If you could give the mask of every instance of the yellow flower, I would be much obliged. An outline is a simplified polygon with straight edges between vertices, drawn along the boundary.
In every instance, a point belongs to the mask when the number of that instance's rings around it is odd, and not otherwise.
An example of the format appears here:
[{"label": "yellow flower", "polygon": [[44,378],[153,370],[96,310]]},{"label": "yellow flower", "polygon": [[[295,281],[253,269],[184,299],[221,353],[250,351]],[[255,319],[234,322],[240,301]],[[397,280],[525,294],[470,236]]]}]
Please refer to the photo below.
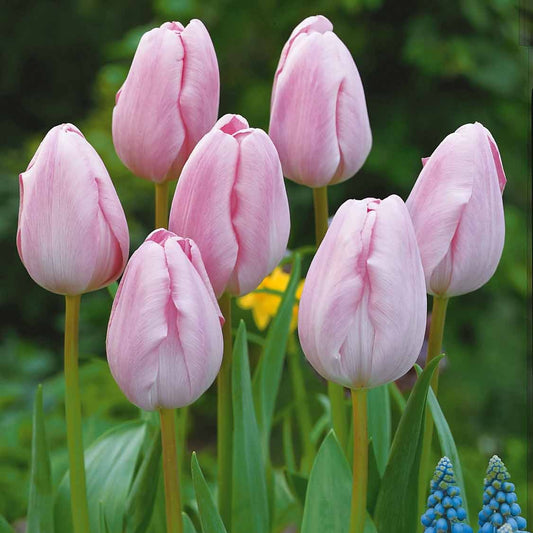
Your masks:
[{"label": "yellow flower", "polygon": [[[281,294],[285,291],[291,276],[279,267],[276,267],[272,273],[264,279],[257,288],[280,292],[280,295],[271,293],[254,291],[237,299],[237,304],[244,309],[251,309],[253,318],[257,326],[260,330],[264,330],[277,312],[281,301]],[[297,324],[298,304],[303,287],[304,280],[301,280],[296,291],[296,297],[297,301],[294,306],[292,316],[290,328],[291,334],[296,328]]]}]

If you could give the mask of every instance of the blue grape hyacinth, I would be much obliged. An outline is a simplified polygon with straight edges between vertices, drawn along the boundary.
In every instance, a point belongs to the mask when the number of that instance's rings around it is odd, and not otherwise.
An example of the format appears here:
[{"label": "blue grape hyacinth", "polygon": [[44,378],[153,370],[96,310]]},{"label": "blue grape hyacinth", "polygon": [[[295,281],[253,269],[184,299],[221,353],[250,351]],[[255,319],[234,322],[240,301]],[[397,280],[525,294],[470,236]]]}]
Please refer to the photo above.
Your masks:
[{"label": "blue grape hyacinth", "polygon": [[427,511],[421,516],[421,521],[425,528],[424,533],[473,533],[472,528],[465,522],[466,518],[466,512],[462,505],[462,499],[460,495],[460,490],[456,482],[452,464],[448,457],[443,457],[438,464],[430,484],[430,494],[427,501]]},{"label": "blue grape hyacinth", "polygon": [[[490,459],[484,484],[483,503],[483,507],[479,514],[479,533],[512,533],[526,533],[526,520],[521,516],[521,509],[517,502],[517,497],[514,484],[509,481],[510,475],[501,459],[495,455]],[[507,529],[502,528],[506,525]]]}]

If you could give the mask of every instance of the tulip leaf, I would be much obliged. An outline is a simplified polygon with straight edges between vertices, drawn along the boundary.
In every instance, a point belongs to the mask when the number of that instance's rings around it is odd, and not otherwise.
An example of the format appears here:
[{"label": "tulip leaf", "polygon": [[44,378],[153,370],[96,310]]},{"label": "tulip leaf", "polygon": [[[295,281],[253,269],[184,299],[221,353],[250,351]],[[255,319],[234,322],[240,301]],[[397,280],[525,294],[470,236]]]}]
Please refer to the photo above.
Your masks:
[{"label": "tulip leaf", "polygon": [[281,378],[287,344],[296,296],[296,291],[300,281],[301,269],[301,256],[296,253],[292,266],[291,276],[277,312],[269,328],[260,360],[254,375],[253,386],[254,401],[263,450],[267,454],[273,415]]},{"label": "tulip leaf", "polygon": [[380,475],[383,476],[388,459],[391,441],[391,415],[389,390],[387,385],[384,385],[368,390],[368,434],[370,439],[372,439],[375,456]]},{"label": "tulip leaf", "polygon": [[154,508],[161,468],[160,460],[161,456],[161,433],[157,429],[152,438],[149,447],[136,474],[128,496],[124,515],[125,523],[124,533],[144,533],[150,523]]},{"label": "tulip leaf", "polygon": [[13,529],[2,515],[0,515],[0,533],[14,533]]},{"label": "tulip leaf", "polygon": [[106,520],[104,505],[102,501],[100,501],[99,504],[99,524],[100,530],[99,528],[100,533],[110,533],[107,518]]},{"label": "tulip leaf", "polygon": [[[126,503],[134,475],[135,469],[147,428],[146,424],[140,421],[123,423],[105,433],[90,446],[85,453],[85,461],[87,493],[91,531],[99,531],[100,519],[100,502],[103,502],[103,511],[108,529],[113,532],[122,531]],[[67,471],[58,489],[55,504],[55,533],[72,533],[72,524],[70,502],[70,487],[69,472]]]},{"label": "tulip leaf", "polygon": [[457,483],[461,491],[461,495],[463,502],[462,504],[468,516],[468,507],[466,495],[466,491],[462,469],[460,459],[454,439],[447,421],[440,406],[434,391],[430,387],[428,398],[428,403],[435,425],[439,441],[441,448],[442,454],[448,457],[452,463]]},{"label": "tulip leaf", "polygon": [[216,507],[197,459],[196,453],[192,453],[191,466],[193,484],[199,511],[200,520],[203,533],[226,533],[225,527]]},{"label": "tulip leaf", "polygon": [[[352,481],[352,476],[349,465],[332,429],[324,440],[316,456],[311,472],[307,488],[301,529],[301,533],[322,533],[327,532],[348,533],[350,524]],[[376,529],[371,519],[367,513],[364,533],[374,533]]]},{"label": "tulip leaf", "polygon": [[308,483],[308,479],[305,475],[289,470],[285,470],[285,475],[287,480],[287,484],[289,487],[293,495],[302,508],[304,507]]},{"label": "tulip leaf", "polygon": [[408,400],[403,414],[400,420],[392,445],[389,458],[381,484],[374,516],[374,520],[378,531],[401,533],[411,533],[418,529],[418,476],[419,472],[425,408],[431,379],[439,362],[443,356],[439,356],[432,360],[417,380]]},{"label": "tulip leaf", "polygon": [[118,288],[118,282],[116,281],[114,282],[113,282],[107,286],[107,290],[112,300],[115,298]]},{"label": "tulip leaf", "polygon": [[232,381],[232,393],[234,426],[233,443],[232,518],[232,533],[269,533],[269,513],[264,465],[259,431],[254,409],[248,355],[246,331],[245,324],[241,321],[235,341],[233,356]]},{"label": "tulip leaf", "polygon": [[[183,533],[196,533],[196,530],[189,516],[184,512],[182,512],[183,528]],[[213,532],[214,533],[214,529]]]},{"label": "tulip leaf", "polygon": [[378,466],[374,443],[374,441],[370,439],[368,446],[368,475],[367,498],[367,509],[371,515],[373,514],[381,483],[381,475]]},{"label": "tulip leaf", "polygon": [[44,423],[43,406],[42,386],[39,384],[35,397],[33,417],[33,427],[31,461],[30,488],[27,521],[27,529],[33,533],[53,533],[53,494],[51,476],[51,467]]}]

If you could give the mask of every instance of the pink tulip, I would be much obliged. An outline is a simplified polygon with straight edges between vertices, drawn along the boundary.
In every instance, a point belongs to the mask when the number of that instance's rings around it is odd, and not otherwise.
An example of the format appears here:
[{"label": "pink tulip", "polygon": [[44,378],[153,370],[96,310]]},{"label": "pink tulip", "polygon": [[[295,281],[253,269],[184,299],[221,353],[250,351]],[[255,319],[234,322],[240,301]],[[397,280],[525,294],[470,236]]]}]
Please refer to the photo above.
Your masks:
[{"label": "pink tulip", "polygon": [[152,232],[130,259],[115,298],[108,327],[106,346],[109,365],[114,378],[128,399],[137,406],[147,410],[182,407],[193,402],[210,387],[218,372],[222,361],[223,344],[221,326],[223,320],[198,249],[192,240],[179,237],[163,228]]},{"label": "pink tulip", "polygon": [[331,22],[323,16],[313,16],[306,19],[295,28],[283,49],[275,76],[271,102],[271,113],[269,134],[277,148],[285,176],[294,181],[312,187],[320,187],[341,182],[353,176],[362,166],[370,151],[372,139],[364,92],[359,74],[350,52],[342,42],[333,32]]},{"label": "pink tulip", "polygon": [[20,175],[20,204],[17,237],[17,246],[20,257],[31,277],[45,289],[60,294],[75,295],[95,290],[110,284],[120,276],[128,259],[129,237],[125,215],[108,173],[100,157],[76,127],[69,123],[53,127],[44,138],[25,172]]},{"label": "pink tulip", "polygon": [[427,160],[406,203],[412,218],[423,263],[428,293],[448,297],[463,294],[476,290],[488,281],[495,272],[503,250],[505,229],[502,195],[506,180],[498,148],[490,132],[479,123],[464,125],[444,139]]},{"label": "pink tulip", "polygon": [[256,288],[261,281],[278,263],[285,253],[290,227],[289,208],[280,163],[275,147],[265,132],[259,129],[249,128],[247,121],[239,115],[224,115],[195,148],[185,166],[175,192],[170,215],[169,228],[176,233],[194,239],[201,251],[208,275],[218,297],[226,290],[235,295],[242,295]]},{"label": "pink tulip", "polygon": [[112,127],[114,144],[118,155],[125,165],[136,175],[158,183],[178,177],[185,162],[195,145],[216,121],[219,101],[219,73],[215,51],[208,32],[202,22],[194,19],[185,28],[178,22],[169,22],[144,34],[140,41],[127,78],[117,95]]},{"label": "pink tulip", "polygon": [[304,353],[314,369],[327,379],[351,388],[371,388],[397,379],[406,373],[416,361],[423,342],[426,323],[426,296],[423,270],[410,217],[403,201],[396,195],[384,199],[347,200],[338,210],[310,266],[301,297],[299,312],[299,336]]}]

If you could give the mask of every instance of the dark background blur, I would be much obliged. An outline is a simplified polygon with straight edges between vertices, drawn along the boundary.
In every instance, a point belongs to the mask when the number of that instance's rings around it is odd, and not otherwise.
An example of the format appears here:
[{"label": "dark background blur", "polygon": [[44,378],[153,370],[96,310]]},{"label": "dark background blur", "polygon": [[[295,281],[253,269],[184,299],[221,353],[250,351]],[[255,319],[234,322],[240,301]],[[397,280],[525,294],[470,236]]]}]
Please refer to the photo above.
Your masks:
[{"label": "dark background blur", "polygon": [[[101,155],[113,179],[127,215],[133,251],[153,227],[152,185],[132,176],[117,159],[111,139],[111,115],[115,93],[124,80],[140,35],[167,20],[201,19],[210,31],[218,56],[221,78],[220,115],[231,111],[245,116],[251,125],[268,129],[271,84],[281,49],[294,26],[307,16],[322,13],[332,21],[336,32],[352,52],[364,84],[374,141],[372,152],[356,178],[330,189],[330,213],[349,197],[384,196],[397,192],[405,200],[421,168],[420,157],[428,156],[443,138],[464,123],[478,121],[488,127],[498,143],[508,181],[504,196],[507,233],[504,253],[495,277],[478,292],[451,300],[445,336],[448,364],[441,381],[440,399],[460,450],[467,479],[473,523],[481,503],[482,480],[489,457],[495,452],[503,458],[516,482],[519,501],[526,507],[526,385],[530,298],[528,236],[531,209],[528,164],[529,120],[528,49],[520,44],[519,30],[528,26],[531,14],[520,10],[516,0],[317,0],[310,1],[186,0],[41,0],[32,2],[12,0],[3,4],[1,20],[0,119],[0,243],[4,260],[1,305],[0,408],[0,511],[10,522],[25,515],[31,434],[31,407],[36,384],[44,381],[47,427],[55,480],[64,473],[66,461],[61,394],[63,299],[34,285],[20,262],[15,245],[18,205],[18,174],[24,170],[40,140],[51,127],[62,122],[75,122]],[[83,296],[81,335],[83,399],[85,420],[84,435],[86,445],[117,421],[137,414],[111,380],[105,362],[105,330],[112,300],[105,290]],[[291,248],[313,243],[311,190],[287,182],[292,214]],[[208,395],[194,406],[193,443],[213,440],[212,398]]]}]

